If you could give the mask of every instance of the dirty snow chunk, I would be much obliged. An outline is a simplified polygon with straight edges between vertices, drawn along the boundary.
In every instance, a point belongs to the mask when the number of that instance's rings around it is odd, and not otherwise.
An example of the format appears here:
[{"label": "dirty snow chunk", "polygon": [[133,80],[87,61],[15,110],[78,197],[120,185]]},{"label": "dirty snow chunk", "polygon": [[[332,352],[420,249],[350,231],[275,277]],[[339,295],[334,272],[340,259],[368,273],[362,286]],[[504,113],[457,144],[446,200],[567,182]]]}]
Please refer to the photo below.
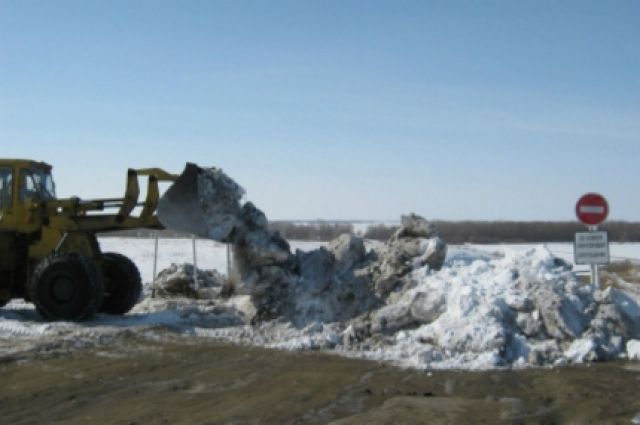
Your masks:
[{"label": "dirty snow chunk", "polygon": [[378,310],[373,314],[371,331],[374,333],[393,333],[402,329],[415,322],[410,313],[408,305],[388,305]]},{"label": "dirty snow chunk", "polygon": [[336,269],[343,266],[336,259],[330,251],[322,247],[310,252],[297,251],[295,260],[298,268],[296,279],[290,283],[289,289],[286,300],[281,300],[284,304],[283,313],[297,324],[314,321],[332,322],[348,320],[369,311],[381,304],[374,296],[370,288],[370,278],[366,270],[341,269],[340,273],[336,274]]},{"label": "dirty snow chunk", "polygon": [[423,218],[416,215],[403,217],[403,224],[389,240],[379,254],[380,260],[375,267],[374,286],[376,294],[382,298],[386,298],[391,292],[408,284],[406,277],[411,271],[427,266],[433,270],[439,270],[444,263],[447,251],[447,246],[437,235],[432,224]]},{"label": "dirty snow chunk", "polygon": [[[532,296],[541,316],[548,334],[558,340],[566,340],[576,338],[580,336],[588,324],[588,318],[580,309],[579,302],[574,302],[572,295],[566,293],[566,286],[562,282],[557,282],[553,277],[544,281],[538,280],[540,275],[545,274],[538,271],[535,276],[527,276],[528,280],[523,283],[523,289],[532,294]],[[538,264],[542,266],[546,263],[534,261]]]},{"label": "dirty snow chunk", "polygon": [[591,330],[606,337],[617,335],[626,338],[632,338],[638,335],[638,324],[634,323],[633,319],[626,316],[623,309],[620,308],[615,304],[604,303],[606,304],[599,304],[597,308],[597,312],[590,325]]},{"label": "dirty snow chunk", "polygon": [[366,250],[364,244],[364,240],[360,237],[348,234],[343,234],[331,242],[328,247],[336,262],[336,272],[342,274],[352,269],[364,260],[366,256]]},{"label": "dirty snow chunk", "polygon": [[583,339],[577,339],[573,341],[569,347],[565,352],[565,357],[576,363],[581,363],[586,362],[595,361],[599,358],[596,352],[597,345],[593,338],[585,338]]},{"label": "dirty snow chunk", "polygon": [[422,351],[418,354],[418,359],[421,364],[427,365],[434,362],[438,362],[444,360],[444,354],[436,347],[430,344],[425,344]]},{"label": "dirty snow chunk", "polygon": [[247,318],[247,322],[250,322],[257,315],[257,311],[254,305],[251,301],[251,297],[247,295],[242,295],[230,298],[228,302],[228,306],[233,308],[240,312],[243,316]]},{"label": "dirty snow chunk", "polygon": [[198,188],[199,200],[201,205],[203,218],[205,219],[208,229],[208,236],[212,239],[222,242],[228,242],[234,229],[241,224],[241,211],[240,200],[245,193],[244,189],[228,176],[221,169],[215,168],[203,168],[198,175]]},{"label": "dirty snow chunk", "polygon": [[433,223],[429,222],[422,217],[413,213],[411,214],[401,216],[401,227],[398,229],[393,237],[394,239],[410,237],[411,238],[431,238],[437,236],[437,232]]},{"label": "dirty snow chunk", "polygon": [[508,306],[512,309],[519,312],[530,312],[533,310],[534,304],[531,298],[524,294],[520,293],[512,292],[508,292],[505,296],[505,301]]},{"label": "dirty snow chunk", "polygon": [[538,310],[534,310],[533,312],[518,312],[516,316],[516,323],[520,331],[527,337],[533,337],[540,334],[543,328],[543,324],[540,317]]},{"label": "dirty snow chunk", "polygon": [[531,341],[524,338],[524,351],[528,350],[527,355],[527,363],[531,365],[543,366],[567,361],[563,354],[562,349],[558,341],[552,339],[540,341],[535,340]]},{"label": "dirty snow chunk", "polygon": [[446,258],[447,247],[444,241],[439,237],[434,237],[430,239],[424,254],[421,256],[421,261],[424,265],[428,265],[431,269],[436,270],[440,270],[442,267]]},{"label": "dirty snow chunk", "polygon": [[154,283],[156,287],[156,292],[159,297],[174,297],[178,296],[190,298],[207,299],[211,299],[218,298],[224,290],[225,282],[225,278],[215,270],[205,270],[197,269],[198,290],[195,286],[194,275],[194,265],[185,263],[180,265],[173,263],[170,267],[160,272]]},{"label": "dirty snow chunk", "polygon": [[272,318],[281,315],[280,301],[287,289],[290,280],[294,278],[291,272],[293,259],[288,242],[277,233],[268,229],[268,222],[265,214],[253,204],[248,202],[241,206],[241,199],[245,193],[242,187],[217,168],[200,169],[198,176],[198,193],[207,235],[212,239],[233,244],[233,274],[231,279],[234,283],[233,292],[238,294],[251,295],[253,303],[257,310],[257,316],[264,318]]},{"label": "dirty snow chunk", "polygon": [[445,242],[439,237],[434,237],[429,239],[419,239],[419,247],[421,254],[413,258],[412,263],[412,268],[416,269],[426,265],[435,270],[440,270],[445,260],[447,251]]},{"label": "dirty snow chunk", "polygon": [[593,297],[596,302],[603,304],[609,304],[613,302],[613,294],[614,288],[610,286],[603,290],[597,289],[593,292]]},{"label": "dirty snow chunk", "polygon": [[636,339],[632,340],[629,340],[626,345],[626,349],[628,358],[631,360],[640,360],[640,340],[634,340]]},{"label": "dirty snow chunk", "polygon": [[413,318],[420,323],[427,324],[432,322],[438,318],[446,309],[446,299],[443,293],[432,291],[426,292],[418,292],[410,305],[410,313]]},{"label": "dirty snow chunk", "polygon": [[266,230],[268,227],[268,220],[264,212],[259,209],[251,202],[247,202],[242,206],[241,211],[241,215],[243,224],[247,227],[252,230],[259,230],[257,229]]},{"label": "dirty snow chunk", "polygon": [[257,230],[245,234],[240,240],[236,249],[241,255],[244,261],[253,268],[282,264],[288,261],[291,256],[289,245],[279,234],[262,230]]},{"label": "dirty snow chunk", "polygon": [[574,340],[565,352],[564,356],[568,359],[576,363],[611,360],[617,358],[623,350],[622,338],[618,336],[614,336],[610,338],[594,335],[591,331],[589,336]]}]

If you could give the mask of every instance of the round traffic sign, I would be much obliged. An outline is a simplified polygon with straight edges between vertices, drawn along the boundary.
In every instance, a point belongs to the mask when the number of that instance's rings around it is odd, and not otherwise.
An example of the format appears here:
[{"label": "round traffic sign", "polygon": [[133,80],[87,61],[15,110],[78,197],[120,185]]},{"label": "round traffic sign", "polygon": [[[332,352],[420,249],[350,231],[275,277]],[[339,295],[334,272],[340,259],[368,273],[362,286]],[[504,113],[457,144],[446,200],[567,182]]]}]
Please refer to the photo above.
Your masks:
[{"label": "round traffic sign", "polygon": [[585,224],[594,226],[604,222],[607,217],[609,211],[609,207],[607,201],[602,195],[595,193],[587,193],[579,199],[576,205],[576,214],[578,219]]}]

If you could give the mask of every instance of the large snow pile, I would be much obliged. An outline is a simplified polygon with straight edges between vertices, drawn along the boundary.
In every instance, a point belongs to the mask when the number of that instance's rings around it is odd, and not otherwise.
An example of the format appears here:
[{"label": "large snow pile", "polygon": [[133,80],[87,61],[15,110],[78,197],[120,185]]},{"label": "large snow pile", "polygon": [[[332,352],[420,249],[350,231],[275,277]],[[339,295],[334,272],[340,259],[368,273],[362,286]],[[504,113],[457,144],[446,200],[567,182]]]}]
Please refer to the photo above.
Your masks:
[{"label": "large snow pile", "polygon": [[[416,366],[449,367],[488,367],[513,364],[537,365],[613,359],[626,352],[626,343],[630,342],[628,355],[635,356],[635,338],[640,337],[640,308],[632,297],[619,290],[595,291],[590,285],[583,285],[565,262],[554,257],[545,248],[537,248],[521,254],[479,255],[464,250],[449,256],[447,267],[441,269],[448,249],[432,224],[417,215],[402,216],[400,228],[380,250],[366,254],[362,239],[345,234],[325,248],[292,256],[287,243],[277,234],[269,231],[265,215],[251,203],[241,206],[229,208],[224,213],[234,217],[235,224],[226,239],[234,243],[240,285],[236,292],[250,295],[255,323],[276,318],[300,332],[305,345],[314,340],[322,347],[338,347],[342,350],[359,352],[374,358],[397,360]],[[207,181],[212,203],[219,198],[219,172],[203,170],[199,178]],[[216,218],[210,223],[213,230],[220,226]],[[285,343],[290,345],[299,339],[288,337]]]},{"label": "large snow pile", "polygon": [[[443,267],[438,271],[426,265],[410,270],[384,301],[373,299],[366,285],[344,286],[332,277],[324,288],[301,289],[298,308],[286,310],[295,314],[270,320],[256,321],[257,311],[251,295],[215,296],[208,300],[194,300],[186,298],[146,298],[124,317],[100,315],[88,323],[43,322],[30,304],[14,301],[0,311],[0,356],[21,351],[64,346],[69,349],[107,341],[115,334],[129,332],[157,337],[167,330],[183,334],[291,350],[322,349],[344,355],[386,361],[408,367],[480,369],[508,366],[517,367],[559,365],[567,363],[624,358],[640,360],[640,291],[611,288],[600,292],[583,283],[562,261],[556,259],[545,247],[539,246],[523,252],[502,247],[498,252],[489,254],[468,248],[451,248]],[[332,253],[326,261],[336,270],[336,262]],[[350,298],[347,293],[362,290],[366,297],[359,293]]]},{"label": "large snow pile", "polygon": [[330,243],[328,247],[308,252],[297,251],[296,256],[297,267],[288,285],[285,307],[280,309],[280,313],[299,327],[316,322],[344,322],[379,308],[393,292],[398,292],[410,284],[409,274],[415,267],[426,267],[432,270],[437,270],[442,266],[446,253],[446,246],[430,223],[416,215],[402,216],[403,226],[392,236],[388,243],[367,253],[363,241],[359,236],[343,235]]},{"label": "large snow pile", "polygon": [[625,354],[625,343],[632,341],[629,346],[633,352],[634,338],[640,337],[640,311],[638,299],[613,288],[596,292],[592,286],[583,284],[565,263],[556,259],[542,245],[523,254],[487,255],[461,250],[450,255],[445,268],[436,273],[424,268],[412,272],[413,284],[392,303],[372,313],[369,318],[359,324],[363,336],[355,339],[358,346],[368,345],[368,357],[398,361],[415,366],[448,367],[489,367],[513,364],[520,365],[542,365],[613,359]]},{"label": "large snow pile", "polygon": [[541,246],[525,251],[503,249],[500,253],[490,253],[464,248],[452,249],[445,262],[446,247],[431,224],[416,215],[403,217],[403,225],[389,241],[375,250],[366,252],[362,239],[345,234],[325,247],[307,252],[298,251],[286,268],[270,270],[280,279],[276,298],[271,292],[272,312],[278,312],[276,321],[259,315],[265,296],[272,289],[267,279],[260,288],[253,284],[245,286],[247,297],[232,297],[227,303],[251,321],[251,326],[220,328],[197,328],[195,334],[287,349],[331,349],[345,354],[395,362],[412,367],[450,368],[487,368],[503,366],[549,365],[623,358],[637,358],[640,334],[639,294],[612,288],[600,291],[582,282],[569,265]]},{"label": "large snow pile", "polygon": [[438,236],[433,226],[421,217],[410,215],[402,218],[402,226],[387,245],[385,251],[366,256],[362,239],[352,236],[342,237],[326,249],[322,248],[309,253],[299,252],[291,253],[289,243],[277,233],[269,229],[266,215],[250,202],[241,203],[244,190],[218,168],[199,168],[197,177],[198,205],[207,229],[202,233],[209,238],[233,244],[235,276],[230,277],[235,295],[250,295],[256,311],[255,322],[285,316],[299,325],[312,320],[332,321],[349,319],[378,305],[394,290],[403,284],[404,278],[412,268],[428,264],[434,270],[441,266],[446,254],[446,245]]},{"label": "large snow pile", "polygon": [[553,256],[545,247],[540,246],[523,253],[505,251],[490,255],[467,249],[453,250],[440,272],[425,266],[413,269],[407,278],[407,286],[388,297],[386,303],[352,319],[340,321],[312,320],[318,315],[310,315],[306,322],[284,320],[268,321],[252,326],[197,330],[195,334],[285,349],[329,349],[343,354],[393,362],[400,365],[421,368],[443,368],[482,369],[506,366],[518,367],[556,365],[623,358],[640,359],[640,293],[630,293],[612,288],[601,291],[581,282],[567,264]]}]

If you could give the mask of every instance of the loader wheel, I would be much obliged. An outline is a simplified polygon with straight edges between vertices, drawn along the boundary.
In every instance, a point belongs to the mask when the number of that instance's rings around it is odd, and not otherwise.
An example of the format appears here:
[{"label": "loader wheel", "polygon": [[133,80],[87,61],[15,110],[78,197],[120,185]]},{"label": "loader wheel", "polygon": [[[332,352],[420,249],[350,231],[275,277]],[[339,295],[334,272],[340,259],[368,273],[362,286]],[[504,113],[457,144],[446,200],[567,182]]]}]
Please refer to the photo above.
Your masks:
[{"label": "loader wheel", "polygon": [[7,303],[8,304],[11,299],[11,292],[10,288],[4,287],[3,286],[4,283],[2,274],[0,274],[0,308],[4,307]]},{"label": "loader wheel", "polygon": [[43,260],[35,269],[29,289],[29,297],[35,305],[38,312],[47,320],[69,320],[78,321],[91,318],[97,311],[102,302],[104,291],[104,283],[103,276],[96,263],[84,256],[72,253],[53,255]]},{"label": "loader wheel", "polygon": [[142,284],[139,271],[135,264],[126,256],[116,253],[105,253],[103,256],[102,270],[105,278],[105,295],[99,311],[110,314],[124,314],[131,310],[139,299],[142,291]]}]

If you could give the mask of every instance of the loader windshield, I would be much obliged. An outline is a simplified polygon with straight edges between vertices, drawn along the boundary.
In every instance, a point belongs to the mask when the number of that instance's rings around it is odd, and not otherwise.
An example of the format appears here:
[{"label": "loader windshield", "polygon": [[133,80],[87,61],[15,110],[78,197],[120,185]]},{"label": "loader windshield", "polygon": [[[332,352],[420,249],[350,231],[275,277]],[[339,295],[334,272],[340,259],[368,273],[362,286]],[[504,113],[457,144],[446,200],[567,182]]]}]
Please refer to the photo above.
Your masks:
[{"label": "loader windshield", "polygon": [[21,173],[21,182],[20,197],[21,201],[28,199],[48,200],[55,199],[55,186],[51,174],[45,170],[39,169],[23,169]]}]

